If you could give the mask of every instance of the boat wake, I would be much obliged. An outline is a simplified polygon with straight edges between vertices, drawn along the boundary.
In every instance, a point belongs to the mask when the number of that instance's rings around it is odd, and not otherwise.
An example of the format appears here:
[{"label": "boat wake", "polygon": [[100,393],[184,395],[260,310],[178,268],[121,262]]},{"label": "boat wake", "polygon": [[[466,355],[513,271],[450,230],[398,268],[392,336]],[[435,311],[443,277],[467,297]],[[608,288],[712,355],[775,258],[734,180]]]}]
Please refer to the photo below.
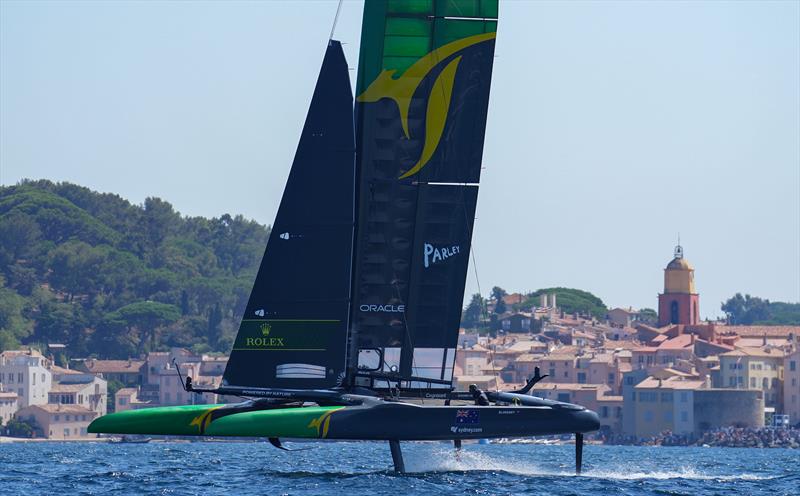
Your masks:
[{"label": "boat wake", "polygon": [[664,471],[631,471],[629,466],[607,466],[595,469],[586,467],[581,475],[576,475],[573,470],[559,466],[551,468],[507,458],[466,450],[456,455],[452,449],[442,449],[432,453],[419,453],[406,457],[406,472],[417,474],[435,472],[502,472],[514,475],[533,477],[576,477],[615,480],[668,480],[672,479],[730,481],[737,480],[768,480],[776,477],[754,474],[717,474],[700,471],[690,466]]}]

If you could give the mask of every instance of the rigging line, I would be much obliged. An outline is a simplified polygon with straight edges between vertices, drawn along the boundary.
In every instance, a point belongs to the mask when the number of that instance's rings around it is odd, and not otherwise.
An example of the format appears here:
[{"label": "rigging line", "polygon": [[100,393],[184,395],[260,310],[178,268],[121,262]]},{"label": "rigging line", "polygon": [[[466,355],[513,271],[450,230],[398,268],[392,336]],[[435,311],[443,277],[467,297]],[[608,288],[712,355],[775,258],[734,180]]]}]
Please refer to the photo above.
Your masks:
[{"label": "rigging line", "polygon": [[330,42],[333,38],[338,20],[343,1],[344,0],[339,0],[335,16],[333,22],[329,38]]},{"label": "rigging line", "polygon": [[[484,325],[488,324],[488,310],[485,304],[482,296],[482,292],[479,279],[475,252],[474,245],[472,242],[472,236],[474,233],[474,218],[472,232],[468,232],[470,241],[470,253],[472,260],[472,264],[481,305],[481,312]],[[498,378],[495,365],[496,345],[491,357],[491,362],[493,374],[496,382],[496,389],[499,390]],[[463,189],[462,191],[462,205],[466,223],[469,227],[469,218],[463,198]]]},{"label": "rigging line", "polygon": [[[406,306],[404,306],[402,312],[403,320],[403,324],[405,332],[405,336],[409,345],[411,355],[412,367],[412,377],[415,368],[417,368],[415,362],[413,341],[408,327],[406,311]],[[398,300],[403,301],[395,279],[392,286],[396,293]],[[424,396],[422,393],[421,381],[416,381],[419,382],[418,392],[421,399],[422,404],[424,404]],[[402,360],[402,346],[401,348],[401,362]],[[402,386],[402,379],[399,384]],[[411,382],[415,382],[415,381],[408,381]]]}]

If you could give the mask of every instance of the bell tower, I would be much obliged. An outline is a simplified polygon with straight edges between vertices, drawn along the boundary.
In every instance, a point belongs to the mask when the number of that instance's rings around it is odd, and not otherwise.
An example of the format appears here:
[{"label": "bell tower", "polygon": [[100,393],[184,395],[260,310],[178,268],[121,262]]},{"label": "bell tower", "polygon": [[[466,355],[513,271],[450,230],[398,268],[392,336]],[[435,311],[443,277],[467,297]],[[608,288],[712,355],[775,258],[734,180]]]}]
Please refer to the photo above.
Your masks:
[{"label": "bell tower", "polygon": [[658,313],[659,319],[658,325],[663,326],[674,324],[695,325],[699,323],[699,296],[696,291],[694,280],[694,269],[684,257],[683,247],[679,244],[675,248],[674,257],[667,266],[664,273],[664,292],[659,295],[659,309]]}]

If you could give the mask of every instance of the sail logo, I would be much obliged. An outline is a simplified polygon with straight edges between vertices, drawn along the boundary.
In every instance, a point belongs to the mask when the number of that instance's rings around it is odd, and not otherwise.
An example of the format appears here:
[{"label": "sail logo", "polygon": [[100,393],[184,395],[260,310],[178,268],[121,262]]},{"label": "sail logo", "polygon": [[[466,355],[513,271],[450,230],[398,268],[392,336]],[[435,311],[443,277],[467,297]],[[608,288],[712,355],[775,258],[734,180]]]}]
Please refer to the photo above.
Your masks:
[{"label": "sail logo", "polygon": [[444,61],[448,61],[431,86],[426,112],[423,150],[415,165],[398,178],[404,179],[416,174],[429,162],[437,148],[443,134],[448,115],[452,93],[459,64],[463,56],[453,56],[464,49],[496,38],[496,33],[492,32],[467,37],[451,42],[432,51],[418,60],[398,78],[393,77],[396,71],[384,69],[362,94],[357,97],[358,102],[373,103],[385,98],[394,100],[398,108],[404,135],[407,139],[411,139],[408,122],[408,116],[413,96],[422,82],[430,72]]},{"label": "sail logo", "polygon": [[248,348],[280,348],[285,347],[284,338],[282,337],[269,337],[271,332],[271,325],[267,323],[262,323],[259,329],[262,337],[248,337],[245,339],[245,343]]},{"label": "sail logo", "polygon": [[429,243],[424,243],[424,267],[427,268],[431,265],[441,262],[460,253],[460,245],[455,245],[444,247],[436,247]]},{"label": "sail logo", "polygon": [[405,304],[395,305],[388,304],[386,305],[362,304],[359,308],[361,312],[374,313],[405,313]]},{"label": "sail logo", "polygon": [[254,313],[256,316],[263,317],[265,316],[265,310],[263,309],[258,309],[254,311]]}]

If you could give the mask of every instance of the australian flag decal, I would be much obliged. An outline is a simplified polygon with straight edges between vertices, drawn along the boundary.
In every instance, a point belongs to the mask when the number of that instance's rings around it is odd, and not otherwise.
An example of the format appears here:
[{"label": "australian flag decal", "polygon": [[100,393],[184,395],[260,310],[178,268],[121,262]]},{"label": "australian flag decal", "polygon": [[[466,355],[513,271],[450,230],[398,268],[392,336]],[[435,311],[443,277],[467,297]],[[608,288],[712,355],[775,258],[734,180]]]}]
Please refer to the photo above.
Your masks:
[{"label": "australian flag decal", "polygon": [[457,410],[455,420],[456,424],[475,424],[479,423],[479,410]]}]

